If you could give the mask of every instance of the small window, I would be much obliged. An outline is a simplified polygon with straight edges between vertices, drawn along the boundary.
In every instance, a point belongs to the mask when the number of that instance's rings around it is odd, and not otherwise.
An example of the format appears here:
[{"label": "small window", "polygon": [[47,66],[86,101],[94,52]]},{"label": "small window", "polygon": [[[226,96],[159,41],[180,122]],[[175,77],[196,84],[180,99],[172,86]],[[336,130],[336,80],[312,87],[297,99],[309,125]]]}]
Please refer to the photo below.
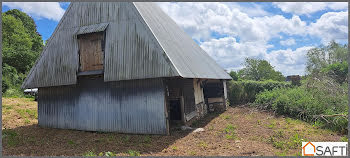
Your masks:
[{"label": "small window", "polygon": [[103,68],[104,60],[104,47],[105,43],[104,38],[104,32],[96,32],[98,33],[94,33],[82,34],[78,35],[79,55],[79,65],[80,63],[79,70],[80,72],[93,71],[98,71],[102,72]]}]

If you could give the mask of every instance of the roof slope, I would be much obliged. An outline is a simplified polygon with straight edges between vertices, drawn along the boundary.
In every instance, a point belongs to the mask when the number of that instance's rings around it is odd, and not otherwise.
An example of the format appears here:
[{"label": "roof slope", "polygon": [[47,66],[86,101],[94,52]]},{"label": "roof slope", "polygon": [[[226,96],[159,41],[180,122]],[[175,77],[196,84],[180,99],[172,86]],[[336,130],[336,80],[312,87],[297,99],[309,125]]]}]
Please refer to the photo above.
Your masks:
[{"label": "roof slope", "polygon": [[104,68],[104,81],[111,81],[180,76],[186,78],[230,79],[230,76],[212,59],[169,17],[155,4],[151,3],[111,2],[72,2],[54,31],[43,51],[24,82],[21,88],[30,88],[56,86],[76,84],[79,62],[77,34],[106,30]]},{"label": "roof slope", "polygon": [[171,61],[174,65],[180,75],[185,78],[193,78],[228,79],[232,79],[224,69],[219,66],[193,39],[187,34],[165,13],[154,3],[135,2],[134,4],[145,21],[156,37],[158,41]]}]

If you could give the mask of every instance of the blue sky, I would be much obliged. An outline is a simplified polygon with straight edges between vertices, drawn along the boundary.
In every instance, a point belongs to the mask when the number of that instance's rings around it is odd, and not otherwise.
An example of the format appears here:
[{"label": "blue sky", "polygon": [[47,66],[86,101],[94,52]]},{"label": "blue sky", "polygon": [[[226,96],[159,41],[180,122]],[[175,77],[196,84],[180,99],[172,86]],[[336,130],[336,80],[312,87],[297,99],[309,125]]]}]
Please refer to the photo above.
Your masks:
[{"label": "blue sky", "polygon": [[[242,63],[246,57],[254,57],[268,60],[274,67],[285,75],[304,74],[306,60],[305,55],[308,50],[321,44],[327,44],[331,39],[343,44],[347,43],[348,29],[348,8],[347,3],[337,2],[272,2],[242,2],[238,3],[230,2],[210,2],[206,3],[174,2],[159,2],[158,4],[163,10],[167,14],[197,42],[219,65],[228,70],[238,70],[242,68]],[[3,4],[3,12],[12,9],[19,9],[27,13],[33,18],[37,25],[38,32],[42,35],[43,40],[47,40],[51,35],[70,2],[57,3],[59,2],[7,2]]]}]

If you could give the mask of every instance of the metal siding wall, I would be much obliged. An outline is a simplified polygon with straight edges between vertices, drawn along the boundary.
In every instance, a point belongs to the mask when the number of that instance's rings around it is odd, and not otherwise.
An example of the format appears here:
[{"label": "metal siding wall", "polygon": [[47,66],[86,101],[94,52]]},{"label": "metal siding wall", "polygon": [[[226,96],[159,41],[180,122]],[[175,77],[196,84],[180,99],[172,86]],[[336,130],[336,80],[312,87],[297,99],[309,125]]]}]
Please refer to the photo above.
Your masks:
[{"label": "metal siding wall", "polygon": [[78,46],[75,33],[79,30],[80,27],[101,23],[110,23],[106,30],[105,60],[104,71],[104,81],[113,81],[137,79],[150,78],[179,76],[179,75],[153,35],[150,31],[133,5],[133,3],[125,2],[72,2],[48,43],[47,48],[43,51],[42,56],[35,65],[21,88],[30,88],[69,85],[76,83],[76,74],[79,65]]},{"label": "metal siding wall", "polygon": [[130,81],[110,82],[105,83],[102,78],[93,80],[89,79],[85,79],[79,80],[77,85],[71,86],[52,87],[44,88],[39,88],[38,105],[38,109],[39,125],[47,127],[95,131],[112,131],[126,133],[159,134],[166,134],[165,104],[164,87],[161,79],[134,80]]},{"label": "metal siding wall", "polygon": [[141,16],[137,15],[137,11],[135,7],[133,7],[132,3],[128,3],[124,8],[120,8],[120,13],[124,13],[128,15],[121,14],[119,19],[115,19],[116,21],[111,22],[109,28],[119,28],[117,29],[107,29],[106,36],[105,67],[105,81],[113,81],[134,79],[178,76],[178,74],[150,31],[147,29],[147,25],[142,21]]}]

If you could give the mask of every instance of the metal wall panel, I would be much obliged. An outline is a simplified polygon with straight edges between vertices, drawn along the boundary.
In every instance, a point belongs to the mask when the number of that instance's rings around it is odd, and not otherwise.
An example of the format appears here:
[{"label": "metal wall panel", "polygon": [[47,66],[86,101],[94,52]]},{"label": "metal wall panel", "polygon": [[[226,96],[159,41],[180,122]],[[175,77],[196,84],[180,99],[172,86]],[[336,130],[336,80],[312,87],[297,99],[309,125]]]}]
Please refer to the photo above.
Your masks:
[{"label": "metal wall panel", "polygon": [[79,28],[78,32],[76,33],[77,35],[82,34],[84,34],[91,33],[104,31],[107,28],[108,24],[109,23],[102,23],[98,24],[95,24],[87,26],[83,26]]},{"label": "metal wall panel", "polygon": [[93,79],[85,78],[81,78],[76,85],[55,87],[39,88],[38,101],[38,117],[39,125],[46,127],[95,131],[110,131],[126,133],[159,134],[166,134],[165,101],[165,95],[163,83],[161,79],[132,80],[128,81],[110,82],[103,82],[103,78]]},{"label": "metal wall panel", "polygon": [[152,78],[179,76],[177,72],[157,41],[144,22],[132,3],[126,2],[72,2],[53,34],[50,38],[47,45],[22,86],[22,88],[30,88],[68,85],[75,84],[76,80],[79,63],[77,38],[76,34],[81,28],[95,26],[94,28],[103,28],[107,22],[108,24],[106,31],[104,78],[105,81],[113,81]]},{"label": "metal wall panel", "polygon": [[21,88],[32,88],[76,84],[76,74],[79,64],[76,34],[80,28],[105,23],[109,24],[106,30],[104,81],[111,81],[180,76],[186,78],[227,79],[232,78],[203,50],[168,16],[154,3],[110,2],[72,2],[59,23],[38,61],[30,72]]}]

